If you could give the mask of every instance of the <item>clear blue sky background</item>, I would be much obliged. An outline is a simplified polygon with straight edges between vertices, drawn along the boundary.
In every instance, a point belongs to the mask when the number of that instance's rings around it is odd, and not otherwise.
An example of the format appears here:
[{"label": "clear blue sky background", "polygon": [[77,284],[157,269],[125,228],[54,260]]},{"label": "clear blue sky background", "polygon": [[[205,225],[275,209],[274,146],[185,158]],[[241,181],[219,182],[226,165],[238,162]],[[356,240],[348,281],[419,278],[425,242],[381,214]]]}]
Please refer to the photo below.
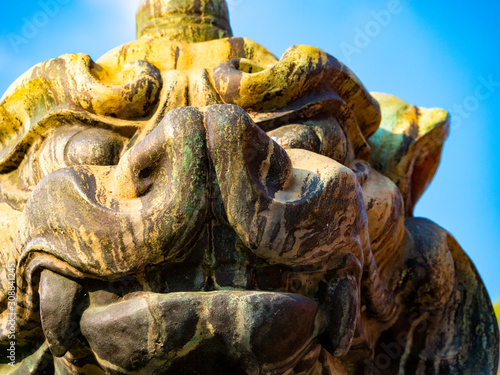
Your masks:
[{"label": "clear blue sky background", "polygon": [[[252,39],[262,44],[279,56],[292,44],[304,44],[320,47],[345,63],[360,77],[369,90],[390,93],[419,106],[445,108],[453,113],[452,133],[445,147],[441,166],[435,179],[417,207],[416,214],[430,218],[453,233],[476,264],[493,299],[500,300],[500,194],[497,162],[498,148],[497,143],[500,139],[500,22],[500,1],[452,1],[400,0],[398,8],[390,7],[391,1],[365,0],[229,0],[234,35]],[[4,1],[0,25],[0,92],[4,92],[17,77],[36,63],[67,53],[87,53],[95,60],[114,47],[135,39],[135,11],[140,0],[54,0],[26,1]],[[483,82],[491,80],[499,84],[487,88]],[[376,16],[393,10],[390,19]],[[43,7],[44,3],[57,4],[49,8]],[[367,37],[361,38],[359,33],[369,33]]]}]

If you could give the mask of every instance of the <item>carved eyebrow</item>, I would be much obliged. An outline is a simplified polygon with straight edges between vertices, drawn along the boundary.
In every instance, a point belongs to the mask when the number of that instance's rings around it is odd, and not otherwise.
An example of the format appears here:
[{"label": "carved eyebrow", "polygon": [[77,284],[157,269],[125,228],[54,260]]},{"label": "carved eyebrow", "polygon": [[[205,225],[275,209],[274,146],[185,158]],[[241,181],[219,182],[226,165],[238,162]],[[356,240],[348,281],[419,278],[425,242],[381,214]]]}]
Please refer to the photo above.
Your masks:
[{"label": "carved eyebrow", "polygon": [[[220,65],[211,73],[215,87],[224,102],[238,105],[246,110],[251,114],[266,113],[286,114],[289,108],[322,101],[335,97],[340,98],[349,106],[364,138],[369,138],[379,127],[381,120],[381,113],[379,104],[370,94],[356,76],[350,70],[334,57],[317,48],[306,46],[297,45],[288,49],[280,60],[268,69],[251,73],[244,71],[240,65],[246,66],[246,61],[239,59],[232,59]],[[261,118],[256,121],[262,122]]]},{"label": "carved eyebrow", "polygon": [[145,117],[153,108],[159,96],[163,83],[159,70],[146,61],[137,61],[127,64],[112,77],[101,77],[102,69],[92,61],[89,56],[81,54],[77,55],[67,54],[55,59],[38,64],[23,75],[9,88],[0,101],[0,173],[6,173],[17,168],[25,152],[33,140],[54,124],[54,117],[74,116],[96,122],[109,123],[118,128],[135,126],[127,121]]},{"label": "carved eyebrow", "polygon": [[142,125],[137,121],[127,121],[97,116],[82,111],[60,110],[49,113],[24,133],[19,134],[12,142],[7,144],[5,148],[0,149],[0,174],[11,172],[18,168],[24,158],[27,151],[36,140],[42,137],[53,129],[70,124],[74,125],[79,124],[85,126],[106,129],[113,131],[127,138],[131,138]]},{"label": "carved eyebrow", "polygon": [[356,157],[367,160],[370,156],[371,150],[362,131],[360,125],[357,121],[351,109],[346,102],[335,93],[331,92],[327,93],[322,93],[320,98],[314,95],[301,99],[278,111],[266,113],[250,113],[256,124],[266,132],[283,126],[307,120],[313,120],[318,116],[331,115],[338,121],[345,135],[351,141]]}]

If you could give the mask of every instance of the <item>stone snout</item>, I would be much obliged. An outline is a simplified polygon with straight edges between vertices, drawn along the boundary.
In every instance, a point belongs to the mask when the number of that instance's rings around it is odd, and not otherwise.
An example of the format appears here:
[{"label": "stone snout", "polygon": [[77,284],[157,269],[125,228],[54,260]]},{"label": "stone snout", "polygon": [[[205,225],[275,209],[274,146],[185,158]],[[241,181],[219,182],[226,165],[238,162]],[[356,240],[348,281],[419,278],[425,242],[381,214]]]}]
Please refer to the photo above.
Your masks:
[{"label": "stone snout", "polygon": [[[313,368],[324,347],[336,356],[343,356],[349,349],[359,312],[360,281],[366,241],[366,214],[360,188],[355,173],[332,159],[304,150],[284,150],[263,132],[240,107],[228,105],[219,105],[200,109],[187,107],[173,111],[145,138],[127,152],[116,167],[77,166],[53,172],[38,184],[22,216],[24,230],[17,241],[24,250],[22,260],[29,271],[31,261],[43,268],[44,256],[50,259],[51,271],[40,280],[42,325],[53,354],[78,360],[73,341],[63,338],[60,321],[79,321],[79,329],[71,332],[77,342],[87,342],[100,367],[114,373],[145,373],[161,367],[165,373],[179,373],[177,368],[205,369],[205,374],[221,374],[223,364],[233,374],[285,373],[297,366]],[[75,292],[59,304],[71,304],[59,310],[63,316],[53,313],[54,297],[50,292],[54,275]],[[129,280],[117,291],[110,286],[117,280]],[[85,279],[86,291],[79,286],[80,279]]]}]

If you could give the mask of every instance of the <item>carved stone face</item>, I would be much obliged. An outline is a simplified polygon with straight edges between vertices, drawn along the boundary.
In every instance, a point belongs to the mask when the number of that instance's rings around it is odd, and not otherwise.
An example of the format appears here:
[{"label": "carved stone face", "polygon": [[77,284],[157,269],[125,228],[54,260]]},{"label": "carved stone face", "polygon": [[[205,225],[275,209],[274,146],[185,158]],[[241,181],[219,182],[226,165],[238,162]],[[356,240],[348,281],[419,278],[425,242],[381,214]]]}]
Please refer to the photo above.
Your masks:
[{"label": "carved stone face", "polygon": [[[17,80],[0,102],[0,264],[6,272],[0,274],[0,343],[9,349],[12,324],[9,313],[16,312],[16,344],[19,349],[18,372],[51,367],[60,373],[223,374],[414,374],[419,366],[442,365],[457,371],[465,368],[489,375],[495,367],[496,326],[487,294],[472,264],[449,234],[429,221],[411,218],[414,205],[435,173],[448,127],[447,112],[417,108],[388,95],[369,94],[353,73],[333,57],[313,47],[293,46],[279,60],[253,41],[231,37],[225,5],[222,1],[143,1],[138,13],[140,39],[111,51],[95,63],[86,55],[67,55],[38,65]],[[378,365],[385,346],[398,349],[387,365]],[[15,290],[17,304],[10,304],[9,290]],[[10,275],[11,265],[17,276],[14,284]],[[425,332],[414,334],[424,321]],[[484,343],[483,354],[472,353]],[[478,326],[483,334],[472,337]],[[397,336],[409,332],[401,343]]]}]

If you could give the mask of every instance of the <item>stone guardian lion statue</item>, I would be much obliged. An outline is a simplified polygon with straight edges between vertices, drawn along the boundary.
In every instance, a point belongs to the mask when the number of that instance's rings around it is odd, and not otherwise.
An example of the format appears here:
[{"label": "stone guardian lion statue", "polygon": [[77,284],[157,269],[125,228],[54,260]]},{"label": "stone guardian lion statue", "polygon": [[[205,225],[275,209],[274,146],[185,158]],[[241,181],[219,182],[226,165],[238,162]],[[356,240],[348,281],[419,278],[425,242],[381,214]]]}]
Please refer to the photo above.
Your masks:
[{"label": "stone guardian lion statue", "polygon": [[4,374],[40,374],[297,375],[496,374],[498,363],[498,329],[491,302],[475,267],[451,234],[427,219],[413,217],[414,206],[435,174],[451,120],[446,110],[418,108],[390,95],[369,93],[355,75],[337,59],[316,48],[300,45],[289,48],[280,59],[250,39],[232,37],[224,0],[142,0],[137,15],[138,40],[112,50],[95,62],[85,54],[68,54],[36,65],[14,82],[0,101],[0,372]]}]

